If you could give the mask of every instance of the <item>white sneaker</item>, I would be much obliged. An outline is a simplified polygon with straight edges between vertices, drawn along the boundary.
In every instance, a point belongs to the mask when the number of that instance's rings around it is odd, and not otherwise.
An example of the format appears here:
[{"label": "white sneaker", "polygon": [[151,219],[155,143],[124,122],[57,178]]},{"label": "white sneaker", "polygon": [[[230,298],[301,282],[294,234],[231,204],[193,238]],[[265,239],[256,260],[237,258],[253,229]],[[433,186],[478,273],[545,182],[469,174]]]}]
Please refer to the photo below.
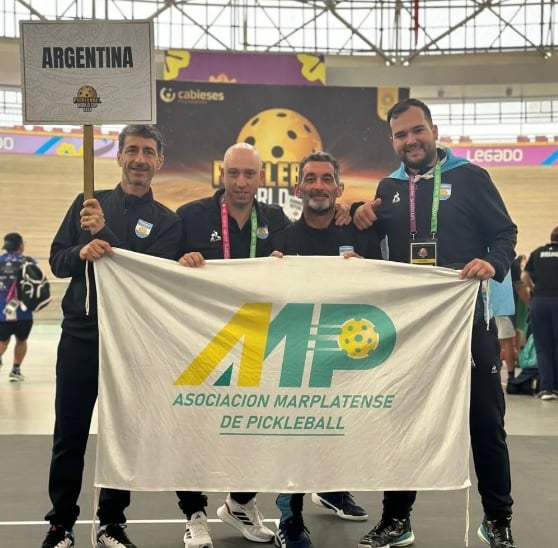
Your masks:
[{"label": "white sneaker", "polygon": [[9,374],[9,382],[20,382],[25,380],[25,377],[20,372],[16,372],[12,370]]},{"label": "white sneaker", "polygon": [[251,541],[265,543],[269,542],[274,538],[275,534],[262,523],[263,516],[258,510],[255,497],[243,505],[236,502],[228,495],[225,502],[217,511],[217,516],[224,522],[234,527],[240,531],[245,538]]},{"label": "white sneaker", "polygon": [[183,539],[184,541],[185,548],[213,548],[213,544],[209,532],[207,517],[203,512],[199,511],[191,515],[191,519],[186,521],[186,531]]}]

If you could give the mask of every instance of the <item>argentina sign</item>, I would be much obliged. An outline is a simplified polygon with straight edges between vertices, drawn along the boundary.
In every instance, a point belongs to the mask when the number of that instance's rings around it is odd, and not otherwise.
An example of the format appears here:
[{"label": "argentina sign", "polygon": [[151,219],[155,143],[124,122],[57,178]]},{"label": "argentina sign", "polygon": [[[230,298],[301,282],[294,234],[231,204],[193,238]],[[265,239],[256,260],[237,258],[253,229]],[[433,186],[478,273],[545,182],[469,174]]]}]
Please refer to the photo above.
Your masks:
[{"label": "argentina sign", "polygon": [[21,48],[21,68],[24,97],[23,114],[25,123],[65,124],[138,123],[156,123],[153,27],[150,21],[100,21],[24,21],[20,22]]}]

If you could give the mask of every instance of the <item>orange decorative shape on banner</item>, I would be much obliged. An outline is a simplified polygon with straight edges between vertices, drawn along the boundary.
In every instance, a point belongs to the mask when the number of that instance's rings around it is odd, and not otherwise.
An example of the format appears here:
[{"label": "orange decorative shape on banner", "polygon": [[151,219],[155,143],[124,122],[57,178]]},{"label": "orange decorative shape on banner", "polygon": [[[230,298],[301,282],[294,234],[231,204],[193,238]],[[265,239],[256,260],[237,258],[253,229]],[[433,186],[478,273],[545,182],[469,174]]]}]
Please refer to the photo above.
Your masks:
[{"label": "orange decorative shape on banner", "polygon": [[216,76],[210,75],[208,79],[209,82],[222,83],[237,83],[237,79],[233,77],[229,78],[226,74],[222,73],[221,73]]}]

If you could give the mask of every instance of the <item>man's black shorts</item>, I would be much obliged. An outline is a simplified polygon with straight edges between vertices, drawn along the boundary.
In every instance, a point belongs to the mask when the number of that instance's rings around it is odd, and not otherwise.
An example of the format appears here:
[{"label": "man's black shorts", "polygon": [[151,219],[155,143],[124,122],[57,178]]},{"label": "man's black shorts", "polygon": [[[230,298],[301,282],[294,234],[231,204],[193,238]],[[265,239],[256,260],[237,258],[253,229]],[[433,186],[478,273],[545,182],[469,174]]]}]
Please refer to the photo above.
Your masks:
[{"label": "man's black shorts", "polygon": [[0,341],[8,341],[11,335],[15,335],[16,338],[20,340],[26,340],[28,337],[31,330],[33,324],[33,320],[22,320],[18,321],[8,321],[0,322]]}]

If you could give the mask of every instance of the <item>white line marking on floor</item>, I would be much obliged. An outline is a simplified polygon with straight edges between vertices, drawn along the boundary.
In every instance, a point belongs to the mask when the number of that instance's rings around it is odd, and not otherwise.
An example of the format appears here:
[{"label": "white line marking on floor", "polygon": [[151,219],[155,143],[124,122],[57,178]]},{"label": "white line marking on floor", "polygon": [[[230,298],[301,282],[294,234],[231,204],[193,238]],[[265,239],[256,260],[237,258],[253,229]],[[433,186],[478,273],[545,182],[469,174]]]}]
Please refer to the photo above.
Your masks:
[{"label": "white line marking on floor", "polygon": [[[127,524],[150,524],[173,523],[180,523],[185,524],[186,518],[182,519],[171,519],[149,520],[127,520]],[[0,521],[0,526],[18,526],[41,525],[47,526],[49,522],[43,521]],[[75,525],[92,525],[92,520],[78,520]],[[263,522],[275,524],[277,527],[279,523],[279,519],[264,519]],[[225,524],[219,519],[207,518],[209,523],[220,523]]]}]

